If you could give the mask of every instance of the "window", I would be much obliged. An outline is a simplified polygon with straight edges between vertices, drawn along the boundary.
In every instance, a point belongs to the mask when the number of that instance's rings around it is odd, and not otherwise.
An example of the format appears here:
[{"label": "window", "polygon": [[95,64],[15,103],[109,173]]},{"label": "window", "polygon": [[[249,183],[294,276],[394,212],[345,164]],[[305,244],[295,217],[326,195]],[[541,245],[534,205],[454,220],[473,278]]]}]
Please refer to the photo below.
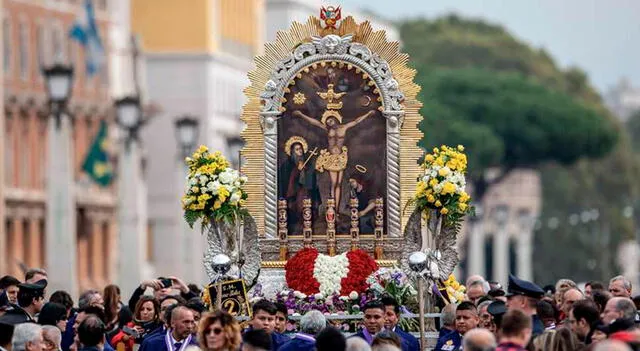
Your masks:
[{"label": "window", "polygon": [[29,35],[29,29],[27,21],[22,21],[19,26],[19,61],[20,67],[19,69],[21,78],[26,81],[29,77],[29,42],[30,44]]},{"label": "window", "polygon": [[21,153],[20,168],[20,177],[18,185],[22,188],[31,188],[31,183],[29,179],[31,172],[31,164],[30,166],[31,153],[34,152],[29,136],[30,136],[29,130],[30,124],[29,117],[26,113],[19,116],[22,126],[20,133],[21,146],[20,155]]},{"label": "window", "polygon": [[[45,46],[47,42],[45,36],[46,31],[43,24],[38,24],[36,31],[36,38],[37,62],[38,68],[42,68],[46,63],[46,51]],[[38,75],[41,76],[43,75]]]},{"label": "window", "polygon": [[53,58],[54,62],[59,63],[66,63],[67,61],[65,47],[65,42],[63,33],[61,25],[57,24],[53,26],[52,37],[52,42],[53,46],[52,48]]},{"label": "window", "polygon": [[13,117],[11,112],[8,113],[4,122],[6,125],[5,131],[7,136],[4,140],[5,151],[5,163],[4,167],[5,171],[5,184],[9,186],[13,186],[13,172],[14,152],[12,132]]},{"label": "window", "polygon": [[3,48],[4,72],[9,73],[11,69],[12,53],[12,37],[11,24],[8,18],[3,18]]}]

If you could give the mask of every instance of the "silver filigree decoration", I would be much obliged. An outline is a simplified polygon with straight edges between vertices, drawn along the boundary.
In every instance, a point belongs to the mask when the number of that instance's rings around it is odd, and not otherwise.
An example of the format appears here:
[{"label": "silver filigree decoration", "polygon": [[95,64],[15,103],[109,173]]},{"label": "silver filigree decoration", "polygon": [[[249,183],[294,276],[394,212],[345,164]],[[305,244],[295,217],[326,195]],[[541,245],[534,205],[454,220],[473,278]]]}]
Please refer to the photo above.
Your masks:
[{"label": "silver filigree decoration", "polygon": [[242,247],[236,247],[238,240],[236,240],[237,228],[235,225],[219,222],[212,223],[207,232],[207,248],[204,254],[203,265],[204,263],[206,273],[211,281],[218,279],[220,275],[219,271],[215,266],[216,257],[222,257],[219,255],[225,255],[229,257],[231,261],[231,266],[227,275],[235,278],[242,277],[249,288],[255,284],[259,275],[260,271],[261,258],[258,243],[258,234],[255,221],[251,216],[247,216],[240,227],[242,232]]},{"label": "silver filigree decoration", "polygon": [[403,108],[404,94],[400,91],[398,83],[394,78],[389,64],[377,54],[373,53],[366,45],[359,43],[352,43],[352,36],[327,35],[323,37],[316,36],[312,37],[312,43],[305,43],[297,47],[292,53],[277,63],[261,96],[263,103],[260,118],[265,138],[265,237],[276,238],[277,184],[276,156],[277,146],[277,121],[286,87],[299,71],[314,63],[324,61],[340,61],[352,64],[368,74],[380,90],[384,109],[383,115],[387,120],[387,175],[388,183],[387,210],[388,214],[387,233],[392,237],[399,237],[401,232],[400,195],[399,133],[403,122]]},{"label": "silver filigree decoration", "polygon": [[352,39],[352,35],[346,35],[341,37],[337,35],[330,34],[323,37],[316,36],[312,36],[312,42],[315,46],[319,54],[335,54],[342,55],[347,53],[350,44]]},{"label": "silver filigree decoration", "polygon": [[[427,256],[428,265],[421,273],[422,277],[432,282],[439,280],[447,280],[449,276],[453,271],[458,263],[458,254],[456,242],[457,238],[458,230],[455,225],[449,225],[439,220],[439,216],[435,216],[435,210],[430,216],[427,224],[430,237],[426,238],[427,242],[423,242],[422,227],[422,211],[415,210],[410,217],[404,232],[405,242],[401,262],[402,268],[406,271],[410,271],[409,256],[416,252],[422,252]],[[441,228],[437,231],[438,222],[441,222]]]}]

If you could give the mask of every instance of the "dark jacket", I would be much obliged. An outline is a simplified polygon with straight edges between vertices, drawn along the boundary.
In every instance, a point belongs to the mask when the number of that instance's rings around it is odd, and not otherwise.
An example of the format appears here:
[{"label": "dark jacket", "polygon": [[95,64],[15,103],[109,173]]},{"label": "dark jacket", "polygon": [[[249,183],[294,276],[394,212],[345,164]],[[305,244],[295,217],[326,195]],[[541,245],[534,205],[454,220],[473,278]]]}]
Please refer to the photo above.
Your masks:
[{"label": "dark jacket", "polygon": [[281,351],[298,351],[298,350],[302,351],[313,350],[315,346],[315,340],[311,340],[310,338],[301,337],[297,334],[295,337],[286,342],[276,350]]},{"label": "dark jacket", "polygon": [[[146,337],[138,351],[174,351],[172,350],[167,350],[165,339],[166,332],[164,333],[159,333],[152,336]],[[189,344],[198,346],[197,338],[193,336]]]},{"label": "dark jacket", "polygon": [[420,344],[417,338],[416,338],[412,335],[411,334],[404,331],[398,327],[396,327],[394,331],[401,339],[402,343],[401,345],[402,351],[419,351],[420,349]]},{"label": "dark jacket", "polygon": [[462,337],[457,331],[453,330],[449,330],[448,332],[443,328],[441,331],[435,347],[433,350],[436,351],[452,351],[459,350],[461,346],[462,342]]},{"label": "dark jacket", "polygon": [[0,321],[5,324],[14,325],[25,323],[36,323],[35,319],[31,315],[18,305],[12,304],[11,305],[10,309],[6,311],[4,315],[0,317]]}]

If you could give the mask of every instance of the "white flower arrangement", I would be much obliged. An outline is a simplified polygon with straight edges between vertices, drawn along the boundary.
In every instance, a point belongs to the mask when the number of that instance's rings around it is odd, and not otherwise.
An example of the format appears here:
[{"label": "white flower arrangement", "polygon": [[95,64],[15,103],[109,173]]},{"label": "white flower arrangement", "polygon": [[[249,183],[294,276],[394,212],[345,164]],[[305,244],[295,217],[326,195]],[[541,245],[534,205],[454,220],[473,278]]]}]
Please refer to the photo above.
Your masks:
[{"label": "white flower arrangement", "polygon": [[318,255],[315,262],[314,269],[314,276],[320,285],[319,289],[321,294],[325,296],[329,296],[335,293],[340,293],[342,279],[346,277],[349,271],[348,267],[349,263],[346,253],[336,256]]}]

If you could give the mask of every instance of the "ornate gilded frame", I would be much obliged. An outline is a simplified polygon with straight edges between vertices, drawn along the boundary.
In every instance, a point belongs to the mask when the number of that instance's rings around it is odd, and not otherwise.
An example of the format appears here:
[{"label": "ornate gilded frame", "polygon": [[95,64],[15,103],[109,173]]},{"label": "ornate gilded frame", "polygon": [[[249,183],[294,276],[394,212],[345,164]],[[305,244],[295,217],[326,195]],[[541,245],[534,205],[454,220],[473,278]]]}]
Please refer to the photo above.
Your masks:
[{"label": "ornate gilded frame", "polygon": [[311,16],[305,24],[294,22],[289,30],[278,32],[276,42],[265,44],[265,54],[255,58],[256,69],[248,74],[251,84],[245,91],[248,101],[244,107],[241,119],[247,124],[242,136],[246,142],[241,154],[247,161],[242,170],[249,178],[246,188],[248,195],[247,207],[256,221],[261,239],[277,239],[277,121],[284,109],[282,105],[285,90],[295,76],[306,67],[315,63],[335,61],[353,65],[370,76],[382,98],[382,113],[387,121],[387,181],[388,189],[386,234],[393,238],[400,238],[413,208],[404,206],[413,195],[416,179],[420,171],[418,161],[423,151],[416,145],[423,135],[417,127],[422,118],[419,113],[421,104],[416,98],[420,87],[413,82],[415,71],[407,66],[408,55],[399,52],[399,43],[388,42],[384,31],[374,31],[368,21],[357,24],[352,17],[345,18],[336,29],[323,28],[321,20]]}]

